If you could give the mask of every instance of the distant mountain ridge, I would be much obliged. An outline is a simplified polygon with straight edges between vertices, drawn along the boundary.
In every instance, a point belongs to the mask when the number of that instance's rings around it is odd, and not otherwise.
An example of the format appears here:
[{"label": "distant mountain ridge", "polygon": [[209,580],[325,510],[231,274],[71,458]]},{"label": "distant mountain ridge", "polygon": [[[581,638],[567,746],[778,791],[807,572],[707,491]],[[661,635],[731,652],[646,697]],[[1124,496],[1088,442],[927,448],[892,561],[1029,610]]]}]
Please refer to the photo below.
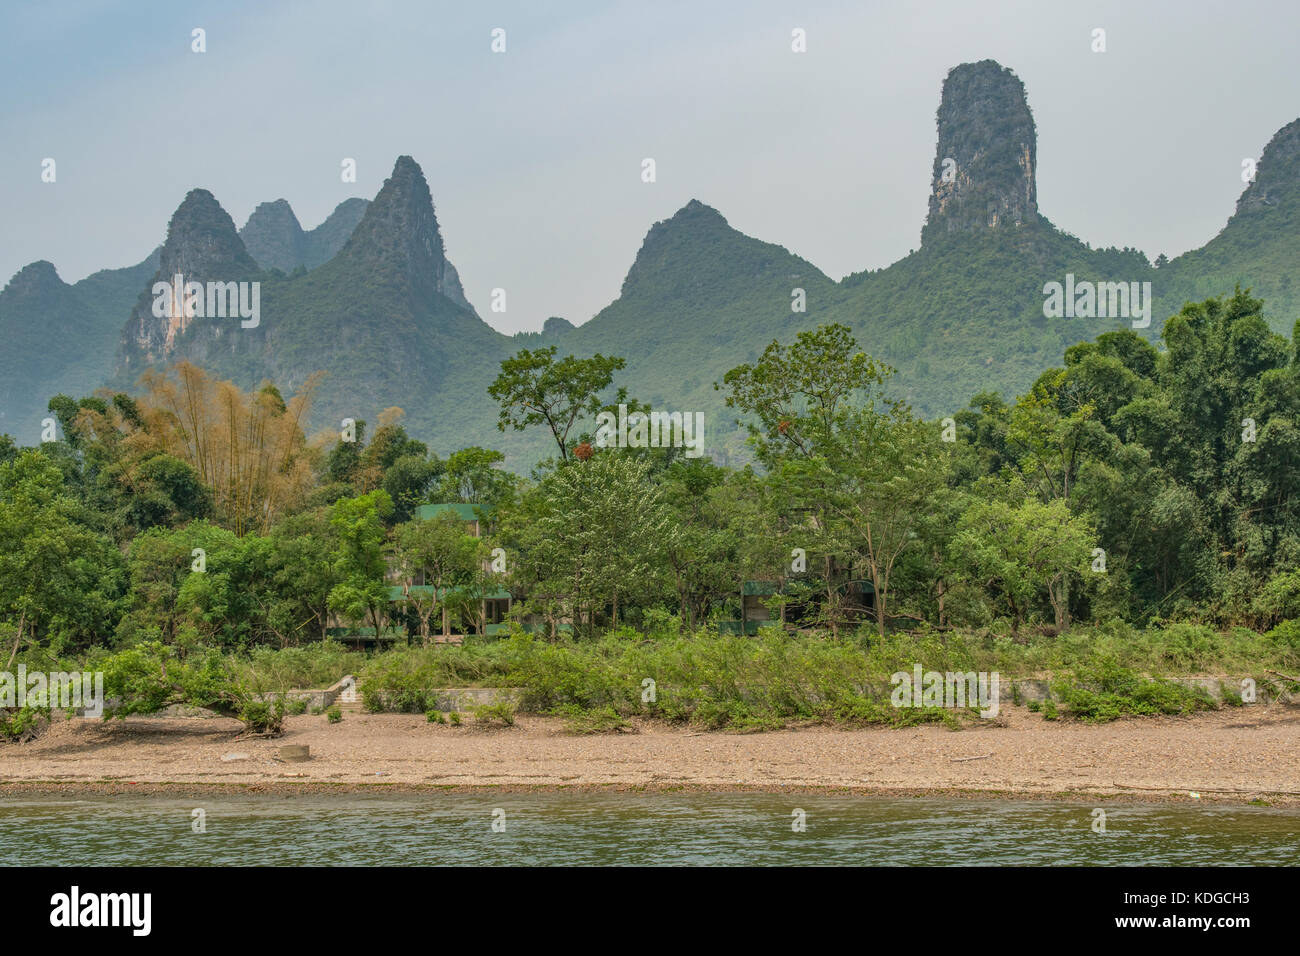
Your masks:
[{"label": "distant mountain ridge", "polygon": [[339,252],[363,217],[370,201],[354,197],[341,202],[325,221],[311,231],[304,231],[290,204],[284,199],[259,204],[238,233],[247,251],[263,268],[279,270],[287,274],[298,268],[313,269],[332,258]]},{"label": "distant mountain ridge", "polygon": [[374,422],[379,411],[394,405],[405,409],[410,430],[452,444],[480,428],[494,414],[483,377],[505,357],[509,340],[482,321],[467,302],[454,267],[448,261],[428,186],[417,163],[403,155],[337,255],[313,270],[287,275],[262,269],[249,254],[229,217],[206,190],[193,190],[172,217],[155,282],[179,272],[199,282],[259,281],[262,320],[254,328],[243,328],[236,319],[209,316],[191,319],[178,331],[176,318],[153,316],[149,292],[142,293],[120,344],[113,385],[127,389],[143,369],[189,360],[248,389],[269,378],[287,395],[296,392],[316,370],[327,373],[313,403],[311,427],[336,429],[344,417]]},{"label": "distant mountain ridge", "polygon": [[48,416],[48,400],[58,393],[86,395],[109,379],[123,318],[134,304],[140,288],[158,268],[159,249],[139,263],[125,268],[101,270],[73,284],[64,283],[51,262],[39,261],[22,268],[0,292],[0,420],[0,433],[7,433],[22,443],[34,444],[40,440],[41,421]]},{"label": "distant mountain ridge", "polygon": [[[541,332],[504,336],[484,322],[470,305],[446,251],[427,182],[412,157],[401,156],[374,200],[347,199],[316,229],[305,232],[285,200],[260,204],[241,231],[207,190],[193,190],[175,212],[164,245],[146,262],[65,285],[47,262],[25,267],[0,294],[0,335],[5,339],[0,429],[32,442],[46,401],[58,391],[84,395],[101,383],[131,389],[141,370],[187,358],[248,388],[269,377],[288,395],[318,369],[326,372],[310,425],[334,429],[343,416],[370,420],[388,405],[405,409],[407,428],[442,454],[472,444],[501,448],[514,468],[523,470],[547,449],[539,435],[498,432],[486,390],[504,357],[521,347],[555,344],[562,353],[623,355],[628,365],[617,381],[657,408],[707,413],[706,446],[724,459],[744,455],[743,442],[713,385],[734,365],[755,359],[768,342],[831,321],[852,327],[863,348],[899,369],[892,388],[927,416],[951,415],[979,391],[1020,392],[1069,345],[1133,323],[1129,316],[1060,320],[1044,316],[1044,283],[1065,281],[1150,283],[1154,299],[1149,337],[1186,301],[1227,293],[1238,283],[1264,299],[1273,328],[1288,332],[1300,314],[1300,291],[1293,282],[1300,244],[1300,119],[1275,134],[1225,228],[1205,245],[1157,267],[1136,249],[1095,249],[1055,227],[1037,205],[1035,125],[1024,86],[1011,70],[989,60],[954,67],[944,82],[939,106],[929,208],[919,248],[889,267],[834,280],[783,247],[740,234],[713,208],[695,199],[649,229],[614,302],[580,326],[552,317]],[[178,330],[152,314],[150,286],[177,270],[198,281],[259,281],[262,290],[260,327],[246,330],[230,319],[197,318]],[[65,345],[51,351],[50,334]]]},{"label": "distant mountain ridge", "polygon": [[234,222],[209,191],[195,188],[189,192],[171,220],[167,237],[160,251],[158,268],[153,278],[140,293],[123,330],[114,371],[122,386],[127,388],[148,365],[172,360],[193,351],[192,341],[203,335],[221,337],[228,332],[227,324],[201,318],[190,322],[174,308],[163,318],[154,314],[154,282],[171,281],[178,275],[187,283],[254,281],[260,279],[262,270],[247,252],[235,229]]}]

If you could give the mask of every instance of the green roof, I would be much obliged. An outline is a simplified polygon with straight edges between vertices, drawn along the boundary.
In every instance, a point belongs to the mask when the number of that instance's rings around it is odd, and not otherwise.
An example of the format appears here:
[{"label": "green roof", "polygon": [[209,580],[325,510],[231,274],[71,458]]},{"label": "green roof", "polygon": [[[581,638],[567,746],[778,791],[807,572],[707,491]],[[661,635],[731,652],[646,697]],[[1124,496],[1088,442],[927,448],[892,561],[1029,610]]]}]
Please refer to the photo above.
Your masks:
[{"label": "green roof", "polygon": [[451,511],[467,522],[478,520],[480,511],[486,515],[491,510],[488,506],[477,504],[453,503],[438,503],[418,506],[415,514],[419,519],[426,520],[434,518],[443,513]]}]

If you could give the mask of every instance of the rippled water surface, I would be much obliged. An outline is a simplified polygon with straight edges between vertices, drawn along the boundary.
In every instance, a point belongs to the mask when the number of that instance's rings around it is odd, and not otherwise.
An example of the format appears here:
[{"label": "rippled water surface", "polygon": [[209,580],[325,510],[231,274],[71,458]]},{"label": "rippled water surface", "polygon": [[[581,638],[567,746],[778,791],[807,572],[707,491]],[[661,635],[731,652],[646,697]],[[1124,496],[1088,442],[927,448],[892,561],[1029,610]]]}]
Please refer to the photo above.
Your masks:
[{"label": "rippled water surface", "polygon": [[[1294,865],[1300,858],[1300,811],[1268,809],[1107,804],[1104,834],[1093,831],[1093,807],[1068,803],[751,794],[594,794],[588,793],[436,794],[163,797],[147,796],[96,796],[77,799],[10,797],[0,799],[0,858],[8,865],[75,862],[85,865],[460,865],[792,865],[1209,865]],[[194,832],[195,810],[201,808],[205,833]],[[806,829],[794,831],[800,809]]]}]

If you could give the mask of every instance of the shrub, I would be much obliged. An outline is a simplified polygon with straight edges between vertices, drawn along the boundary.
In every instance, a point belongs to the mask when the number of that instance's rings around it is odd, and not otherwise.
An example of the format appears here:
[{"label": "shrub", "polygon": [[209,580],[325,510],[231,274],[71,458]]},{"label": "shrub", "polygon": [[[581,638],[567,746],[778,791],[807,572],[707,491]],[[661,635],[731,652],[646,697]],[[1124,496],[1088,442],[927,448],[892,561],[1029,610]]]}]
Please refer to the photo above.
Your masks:
[{"label": "shrub", "polygon": [[183,656],[176,647],[150,642],[126,649],[102,659],[97,665],[104,671],[105,694],[117,702],[104,713],[110,717],[123,717],[134,714],[152,714],[174,703],[209,709],[223,716],[242,720],[248,732],[276,734],[280,732],[285,710],[284,698],[281,694],[268,701],[265,693],[240,675],[237,664],[216,650],[198,650]]},{"label": "shrub", "polygon": [[1161,633],[1161,654],[1163,661],[1175,669],[1190,673],[1200,671],[1222,658],[1224,647],[1220,636],[1204,625],[1177,623],[1168,625]]},{"label": "shrub", "polygon": [[1110,659],[1104,659],[1091,666],[1078,668],[1072,676],[1053,682],[1052,690],[1060,698],[1064,709],[1071,717],[1090,722],[1105,722],[1129,715],[1181,714],[1214,707],[1214,702],[1203,689],[1186,687],[1167,680],[1146,678]]},{"label": "shrub", "polygon": [[426,712],[426,720],[431,723],[445,724],[446,721],[442,712],[437,710],[430,710]]},{"label": "shrub", "polygon": [[337,706],[331,706],[325,712],[328,722],[332,724],[340,722],[343,718],[341,709]]},{"label": "shrub", "polygon": [[271,700],[253,699],[245,701],[237,717],[244,723],[246,732],[273,735],[281,734],[286,710],[286,703],[283,697],[277,697]]},{"label": "shrub", "polygon": [[1300,650],[1300,619],[1283,621],[1264,635],[1268,640],[1287,649]]},{"label": "shrub", "polygon": [[577,735],[585,735],[622,732],[630,728],[631,724],[611,707],[607,706],[590,710],[585,710],[575,705],[560,705],[552,711],[553,715],[566,718],[566,732]]},{"label": "shrub", "polygon": [[49,720],[50,708],[40,708],[27,705],[21,708],[10,708],[0,709],[0,740],[19,741],[34,737],[38,729]]},{"label": "shrub", "polygon": [[337,641],[325,640],[298,647],[275,649],[263,646],[251,648],[246,658],[242,656],[234,658],[233,665],[236,676],[267,691],[279,691],[330,686],[344,674],[353,673],[362,666],[365,658],[362,653],[350,650]]},{"label": "shrub", "polygon": [[481,705],[474,708],[475,719],[484,724],[498,724],[502,726],[513,726],[515,722],[516,704],[512,701],[501,701],[493,704]]},{"label": "shrub", "polygon": [[363,702],[367,712],[376,713],[380,712],[415,713],[427,712],[432,702],[430,695],[426,690],[407,687],[387,690],[368,687],[363,692]]}]

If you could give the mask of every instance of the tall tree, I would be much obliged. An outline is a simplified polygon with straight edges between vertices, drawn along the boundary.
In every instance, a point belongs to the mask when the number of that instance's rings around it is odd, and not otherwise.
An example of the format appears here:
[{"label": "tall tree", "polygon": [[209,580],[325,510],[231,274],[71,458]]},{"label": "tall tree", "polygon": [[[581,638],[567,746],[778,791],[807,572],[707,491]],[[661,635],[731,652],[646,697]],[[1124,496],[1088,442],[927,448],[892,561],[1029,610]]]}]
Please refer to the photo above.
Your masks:
[{"label": "tall tree", "polygon": [[556,346],[549,346],[534,350],[522,349],[516,355],[502,361],[500,373],[488,389],[489,395],[501,404],[498,426],[503,433],[508,426],[521,431],[531,425],[545,425],[556,442],[562,461],[570,457],[569,434],[583,417],[596,414],[602,406],[600,393],[611,384],[614,371],[624,369],[624,358],[598,355],[581,360],[571,355],[556,362]]},{"label": "tall tree", "polygon": [[901,410],[886,416],[863,408],[842,411],[843,423],[831,453],[819,461],[828,473],[821,483],[832,490],[827,500],[831,521],[845,525],[841,536],[851,566],[865,566],[873,584],[875,616],[879,635],[883,637],[887,627],[891,579],[904,552],[921,544],[919,532],[940,495],[946,493],[945,466],[939,452],[939,437],[935,428],[916,420]]},{"label": "tall tree", "polygon": [[0,463],[0,620],[13,629],[13,639],[8,649],[7,670],[22,647],[43,638],[83,646],[111,630],[120,612],[124,580],[121,555],[106,537],[86,524],[82,507],[66,493],[63,473],[39,451],[25,450],[12,462]]},{"label": "tall tree", "polygon": [[654,599],[662,591],[662,553],[677,532],[672,515],[662,499],[661,490],[648,480],[649,465],[611,450],[599,453],[586,462],[577,460],[560,466],[529,492],[520,510],[510,517],[502,533],[522,563],[529,594],[528,604],[546,615],[554,626],[566,615],[583,632],[593,634],[598,616],[609,607],[611,624],[619,620],[620,607],[639,600]]},{"label": "tall tree", "polygon": [[377,638],[381,635],[388,602],[388,593],[385,584],[387,565],[385,558],[386,530],[385,521],[394,506],[387,493],[381,489],[359,497],[339,500],[330,507],[329,519],[339,542],[339,551],[334,565],[340,581],[331,589],[328,600],[329,606],[350,621],[357,623],[369,621]]},{"label": "tall tree", "polygon": [[1080,576],[1087,570],[1095,535],[1085,518],[1072,514],[1063,499],[1044,502],[1026,492],[1018,480],[1002,492],[974,502],[962,518],[960,530],[952,544],[953,552],[969,576],[985,590],[1002,595],[1011,611],[1013,631],[1019,632],[1036,602],[1046,593],[1052,607],[1058,631],[1064,627],[1066,584],[1070,575]]},{"label": "tall tree", "polygon": [[270,382],[251,393],[241,392],[233,383],[220,381],[188,362],[181,362],[170,373],[149,371],[141,378],[146,391],[140,406],[150,432],[159,437],[166,452],[194,466],[204,484],[213,489],[220,519],[239,535],[268,528],[279,514],[299,504],[311,480],[312,470],[302,427],[319,376],[311,376],[288,404]]}]

